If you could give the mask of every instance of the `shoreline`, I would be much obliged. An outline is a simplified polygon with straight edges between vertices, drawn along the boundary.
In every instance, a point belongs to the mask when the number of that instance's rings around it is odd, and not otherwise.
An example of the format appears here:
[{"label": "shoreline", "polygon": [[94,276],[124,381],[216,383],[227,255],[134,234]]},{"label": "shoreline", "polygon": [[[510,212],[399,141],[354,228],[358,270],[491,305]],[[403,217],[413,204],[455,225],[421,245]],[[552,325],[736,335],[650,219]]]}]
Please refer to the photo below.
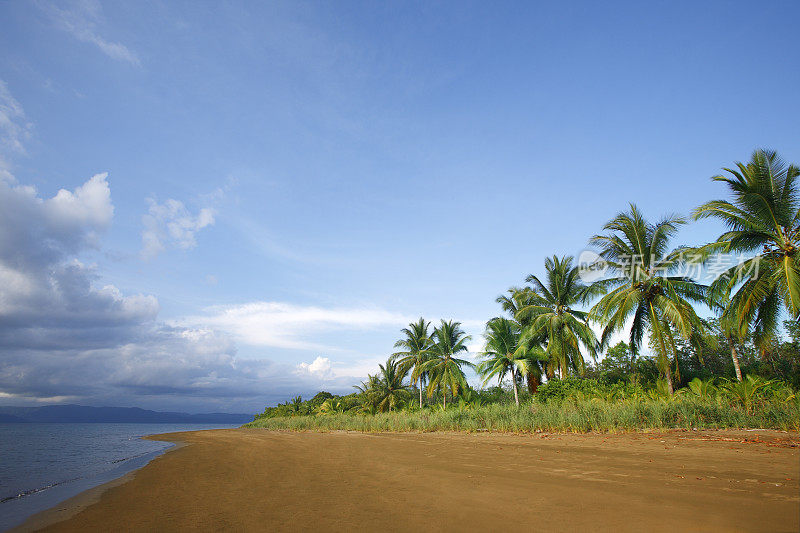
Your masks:
[{"label": "shoreline", "polygon": [[[542,530],[579,528],[627,530],[642,529],[667,530],[704,523],[704,530],[797,530],[800,525],[800,435],[777,431],[708,431],[601,434],[389,433],[274,431],[242,428],[152,435],[145,438],[176,444],[141,468],[78,495],[32,517],[12,531],[85,531],[120,522],[128,529],[371,529],[389,521],[402,531],[423,526],[433,529],[451,529],[459,525],[487,528],[502,523],[511,526],[529,524],[533,518]],[[516,500],[537,501],[543,496],[553,516],[543,516],[538,503],[520,511]],[[448,516],[447,525],[432,526],[422,518],[438,513]],[[488,492],[504,499],[496,504],[517,514],[511,517],[485,500]],[[675,515],[660,523],[665,508]],[[407,501],[404,508],[390,494]]]},{"label": "shoreline", "polygon": [[3,503],[3,505],[30,503],[26,498],[44,499],[45,507],[30,514],[25,511],[26,516],[3,531],[12,532],[34,530],[65,519],[98,500],[101,494],[109,489],[122,484],[132,479],[135,473],[160,457],[183,446],[180,442],[163,441],[148,438],[155,435],[145,435],[139,438],[169,443],[165,449],[150,452],[131,458],[117,467],[108,471],[45,488],[20,498]]},{"label": "shoreline", "polygon": [[186,445],[180,440],[175,441],[152,438],[162,435],[172,435],[172,433],[162,434],[146,435],[140,438],[172,443],[169,447],[156,453],[143,464],[129,470],[123,474],[112,479],[89,488],[58,502],[54,506],[31,515],[23,522],[7,530],[7,533],[18,533],[30,531],[37,531],[57,523],[67,520],[84,509],[100,501],[103,494],[109,490],[129,482],[135,477],[136,473],[158,459],[178,450]]}]

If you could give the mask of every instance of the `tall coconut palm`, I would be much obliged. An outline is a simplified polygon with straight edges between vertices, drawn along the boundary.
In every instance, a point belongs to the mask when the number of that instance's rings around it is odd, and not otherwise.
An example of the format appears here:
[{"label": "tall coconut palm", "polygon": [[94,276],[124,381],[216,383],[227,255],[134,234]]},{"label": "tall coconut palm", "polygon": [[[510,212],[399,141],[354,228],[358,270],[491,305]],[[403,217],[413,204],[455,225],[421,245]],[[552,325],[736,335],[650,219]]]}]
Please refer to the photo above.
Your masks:
[{"label": "tall coconut palm", "polygon": [[520,344],[520,325],[515,321],[500,317],[491,319],[487,324],[485,336],[486,344],[482,354],[484,359],[478,366],[478,371],[484,378],[484,384],[495,377],[500,381],[510,372],[516,406],[520,405],[517,381],[517,376],[526,376],[532,366],[533,355],[524,344]]},{"label": "tall coconut palm", "polygon": [[632,353],[637,354],[645,332],[649,331],[652,345],[656,353],[657,364],[665,378],[669,394],[673,392],[671,360],[677,358],[675,334],[697,346],[706,331],[705,324],[696,313],[692,305],[706,302],[708,288],[685,276],[678,275],[684,259],[683,249],[668,251],[669,241],[685,221],[677,216],[668,216],[654,224],[646,221],[637,207],[631,203],[630,210],[619,214],[604,226],[607,234],[594,236],[590,242],[599,248],[609,277],[595,282],[594,286],[607,292],[592,308],[590,318],[604,325],[601,343],[606,346],[613,333],[624,328],[627,322],[631,320],[630,343]]},{"label": "tall coconut palm", "polygon": [[775,338],[781,307],[785,308],[794,320],[800,318],[800,204],[796,182],[800,169],[794,165],[786,165],[773,150],[756,150],[748,163],[736,162],[736,169],[724,168],[728,175],[713,176],[712,180],[726,184],[731,200],[714,200],[699,206],[693,213],[694,219],[713,218],[721,220],[728,228],[710,248],[726,253],[755,254],[752,258],[734,266],[712,283],[712,293],[733,294],[722,316],[738,326],[738,337],[744,337],[751,327],[756,344],[763,348]]},{"label": "tall coconut palm", "polygon": [[[495,299],[519,326],[521,332],[526,330],[530,324],[529,316],[519,316],[519,310],[532,303],[534,297],[530,288],[510,287],[506,295],[502,295]],[[546,359],[540,356],[541,348],[545,341],[545,336],[532,337],[528,335],[521,344],[529,356],[529,366],[528,371],[525,375],[529,392],[534,395],[541,383],[543,372],[543,366],[547,365]]]},{"label": "tall coconut palm", "polygon": [[441,390],[443,394],[443,404],[446,409],[448,390],[454,397],[469,386],[462,367],[475,367],[471,362],[455,357],[461,352],[467,352],[466,344],[471,338],[460,328],[460,322],[442,320],[440,325],[434,328],[432,335],[433,344],[430,350],[430,359],[421,365],[418,372],[427,372],[429,376],[428,395],[432,396],[435,391]]},{"label": "tall coconut palm", "polygon": [[404,349],[393,354],[402,372],[411,372],[411,385],[418,385],[420,407],[423,407],[423,388],[427,379],[427,372],[421,372],[421,366],[429,359],[432,342],[428,330],[430,323],[421,318],[417,322],[409,324],[408,328],[401,329],[406,338],[397,341],[394,346]]},{"label": "tall coconut palm", "polygon": [[577,309],[576,306],[585,303],[595,290],[581,281],[578,268],[572,264],[574,259],[570,256],[560,257],[554,256],[545,260],[546,276],[544,282],[534,275],[528,276],[526,280],[531,285],[524,297],[519,299],[523,303],[516,315],[521,323],[526,323],[523,333],[522,342],[528,342],[532,339],[544,338],[546,343],[545,353],[550,363],[551,370],[557,367],[562,378],[567,376],[569,367],[582,374],[585,368],[585,363],[581,347],[594,359],[600,344],[588,323],[588,313]]}]

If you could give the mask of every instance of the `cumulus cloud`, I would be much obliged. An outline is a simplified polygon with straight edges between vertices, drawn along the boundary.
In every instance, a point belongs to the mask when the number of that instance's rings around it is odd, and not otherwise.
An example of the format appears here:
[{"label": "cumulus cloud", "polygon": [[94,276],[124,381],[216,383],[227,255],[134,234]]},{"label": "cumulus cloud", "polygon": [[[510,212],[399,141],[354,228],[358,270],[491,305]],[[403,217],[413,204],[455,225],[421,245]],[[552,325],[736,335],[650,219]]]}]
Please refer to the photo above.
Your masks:
[{"label": "cumulus cloud", "polygon": [[271,368],[268,362],[237,362],[235,344],[229,335],[202,328],[173,328],[157,322],[158,302],[154,295],[125,295],[113,285],[100,283],[94,268],[76,259],[81,251],[97,245],[100,234],[109,226],[114,213],[106,174],[98,174],[73,190],[61,190],[51,198],[41,198],[34,188],[0,179],[0,390],[5,400],[61,397],[97,403],[147,403],[147,399],[164,401],[181,394],[210,403],[257,392]]},{"label": "cumulus cloud", "polygon": [[309,375],[317,377],[323,380],[327,380],[333,378],[333,373],[332,364],[329,358],[319,356],[311,363],[301,362],[297,367],[297,372],[302,375]]},{"label": "cumulus cloud", "polygon": [[[4,346],[20,345],[42,346],[65,341],[53,333],[72,327],[79,327],[84,334],[103,327],[117,327],[128,322],[153,319],[158,310],[157,300],[153,296],[137,295],[125,297],[113,285],[95,286],[96,276],[93,267],[85,265],[74,257],[80,250],[97,245],[100,233],[110,225],[113,209],[106,174],[97,174],[73,191],[61,190],[52,198],[42,200],[34,188],[0,181],[0,343]],[[92,335],[78,334],[69,342],[89,342]]]},{"label": "cumulus cloud", "polygon": [[318,344],[308,339],[320,333],[336,329],[369,329],[383,327],[400,327],[411,322],[411,317],[377,308],[326,308],[314,306],[303,306],[280,302],[270,302],[258,301],[239,305],[215,306],[207,308],[205,315],[187,317],[176,322],[179,325],[191,327],[204,324],[228,333],[241,342],[249,345],[296,349],[331,350],[336,348]]},{"label": "cumulus cloud", "polygon": [[109,40],[100,35],[100,28],[104,22],[100,3],[95,0],[78,0],[72,2],[56,4],[52,3],[45,3],[39,4],[54,24],[58,28],[68,33],[80,41],[94,45],[103,53],[113,59],[126,62],[137,66],[141,65],[137,55],[122,43]]},{"label": "cumulus cloud", "polygon": [[[111,222],[114,210],[106,174],[98,174],[73,190],[62,190],[50,198],[42,198],[35,188],[0,179],[0,399],[4,403],[35,403],[63,401],[97,405],[136,405],[157,409],[236,411],[253,412],[297,393],[310,394],[324,385],[327,390],[342,392],[349,391],[354,380],[333,371],[333,362],[322,357],[300,370],[294,365],[237,356],[238,334],[231,328],[222,328],[232,316],[245,316],[246,310],[215,308],[216,313],[226,318],[169,325],[158,320],[159,304],[154,295],[124,294],[117,287],[103,282],[94,267],[78,260],[83,251],[98,246],[100,237]],[[296,332],[306,317],[319,327],[361,323],[382,324],[393,315],[380,312],[369,314],[358,310],[329,310],[268,305],[254,307],[267,313],[254,313],[253,320],[267,316],[281,318],[276,328],[282,325]]]},{"label": "cumulus cloud", "polygon": [[196,247],[196,235],[201,229],[214,224],[215,211],[211,208],[201,208],[197,214],[191,214],[182,202],[172,199],[160,204],[152,199],[148,199],[149,209],[142,219],[144,227],[142,234],[142,249],[141,254],[144,259],[150,259],[169,248],[174,248],[186,250]]},{"label": "cumulus cloud", "polygon": [[35,269],[49,266],[88,246],[96,246],[99,233],[105,230],[111,222],[113,211],[106,174],[98,174],[73,191],[61,190],[51,199],[41,199],[34,187],[15,184],[12,180],[0,180],[0,262],[16,269]]},{"label": "cumulus cloud", "polygon": [[[101,246],[101,237],[113,220],[114,210],[107,174],[97,174],[73,190],[63,189],[50,198],[43,198],[34,187],[18,183],[9,170],[6,157],[22,154],[29,131],[22,108],[0,81],[0,402],[19,404],[70,402],[98,405],[136,405],[157,409],[172,409],[253,412],[299,392],[306,393],[316,390],[321,380],[315,373],[297,374],[293,365],[237,358],[235,339],[229,334],[206,326],[176,327],[157,321],[159,305],[155,295],[124,294],[116,287],[102,281],[94,266],[78,260],[84,251]],[[156,208],[156,216],[164,212],[164,243],[181,247],[193,246],[195,231],[213,222],[213,212],[201,211],[195,217],[168,203],[165,209]],[[326,382],[331,390],[347,390],[349,383]]]}]

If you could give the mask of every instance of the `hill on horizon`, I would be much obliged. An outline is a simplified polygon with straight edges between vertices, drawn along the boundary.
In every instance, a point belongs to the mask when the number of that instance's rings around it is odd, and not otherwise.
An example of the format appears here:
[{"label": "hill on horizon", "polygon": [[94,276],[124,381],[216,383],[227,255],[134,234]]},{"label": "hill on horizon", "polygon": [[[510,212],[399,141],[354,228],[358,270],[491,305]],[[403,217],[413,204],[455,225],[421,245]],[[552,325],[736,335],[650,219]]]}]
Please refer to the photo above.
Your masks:
[{"label": "hill on horizon", "polygon": [[200,423],[241,424],[252,421],[254,415],[239,413],[210,413],[192,414],[180,412],[163,412],[143,409],[135,407],[96,407],[67,404],[32,407],[0,406],[0,422],[11,423]]}]

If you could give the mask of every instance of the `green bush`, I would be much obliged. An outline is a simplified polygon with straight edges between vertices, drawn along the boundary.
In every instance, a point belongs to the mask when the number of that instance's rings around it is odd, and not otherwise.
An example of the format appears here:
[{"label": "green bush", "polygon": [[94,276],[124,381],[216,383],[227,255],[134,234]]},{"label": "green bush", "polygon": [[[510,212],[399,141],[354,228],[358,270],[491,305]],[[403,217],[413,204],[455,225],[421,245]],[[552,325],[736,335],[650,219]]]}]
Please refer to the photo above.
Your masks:
[{"label": "green bush", "polygon": [[566,400],[599,398],[609,400],[634,398],[642,396],[646,393],[644,388],[638,384],[619,381],[611,383],[589,378],[582,378],[574,376],[570,376],[564,379],[553,379],[538,388],[536,398],[541,402],[556,401],[561,402]]},{"label": "green bush", "polygon": [[589,399],[565,398],[560,401],[533,401],[519,408],[512,404],[486,404],[463,408],[455,405],[445,411],[439,407],[408,411],[375,414],[337,413],[315,416],[260,417],[245,426],[256,428],[323,431],[336,430],[348,430],[372,432],[391,431],[417,432],[438,431],[490,431],[509,432],[562,431],[586,432],[684,428],[764,428],[796,431],[800,430],[800,404],[795,400],[762,402],[750,408],[726,401],[706,400],[687,395],[675,395],[668,400],[639,397],[635,399],[608,400],[597,397]]}]

